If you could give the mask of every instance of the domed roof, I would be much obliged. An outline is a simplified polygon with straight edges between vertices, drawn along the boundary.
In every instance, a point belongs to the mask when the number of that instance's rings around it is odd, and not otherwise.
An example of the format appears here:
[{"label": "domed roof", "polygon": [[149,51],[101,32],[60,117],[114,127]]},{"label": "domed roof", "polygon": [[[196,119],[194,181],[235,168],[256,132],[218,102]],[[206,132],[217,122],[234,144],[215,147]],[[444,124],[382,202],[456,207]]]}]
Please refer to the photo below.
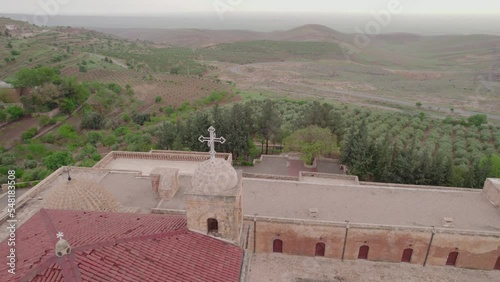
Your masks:
[{"label": "domed roof", "polygon": [[43,206],[48,209],[75,210],[102,211],[117,211],[119,204],[107,190],[95,182],[89,180],[73,179],[53,188],[45,198]]},{"label": "domed roof", "polygon": [[224,191],[233,189],[238,184],[238,177],[234,168],[226,160],[220,159],[210,159],[200,164],[198,168],[195,170],[192,181],[193,194],[212,195],[217,195]]}]

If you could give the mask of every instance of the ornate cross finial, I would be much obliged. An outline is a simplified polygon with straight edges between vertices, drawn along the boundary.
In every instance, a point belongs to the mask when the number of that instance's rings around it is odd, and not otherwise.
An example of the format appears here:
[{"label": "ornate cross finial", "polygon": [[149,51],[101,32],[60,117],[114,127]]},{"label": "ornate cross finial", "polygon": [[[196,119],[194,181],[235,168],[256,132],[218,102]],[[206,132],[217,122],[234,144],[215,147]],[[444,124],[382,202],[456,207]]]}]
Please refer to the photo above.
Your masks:
[{"label": "ornate cross finial", "polygon": [[58,239],[62,239],[64,236],[63,232],[58,232],[56,236]]},{"label": "ornate cross finial", "polygon": [[216,131],[214,127],[212,125],[208,130],[210,134],[210,137],[208,137],[200,136],[198,140],[202,143],[203,143],[207,142],[210,147],[210,151],[211,159],[215,159],[216,152],[215,149],[214,143],[217,142],[223,144],[227,141],[226,140],[224,137],[221,137],[217,138],[215,132]]}]

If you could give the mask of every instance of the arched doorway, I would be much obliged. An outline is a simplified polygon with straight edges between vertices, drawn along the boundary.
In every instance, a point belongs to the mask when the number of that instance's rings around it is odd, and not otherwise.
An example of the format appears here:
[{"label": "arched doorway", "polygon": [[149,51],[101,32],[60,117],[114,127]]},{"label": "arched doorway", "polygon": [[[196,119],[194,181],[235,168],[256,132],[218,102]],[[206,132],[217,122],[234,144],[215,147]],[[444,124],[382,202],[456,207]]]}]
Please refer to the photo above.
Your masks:
[{"label": "arched doorway", "polygon": [[459,253],[457,252],[451,252],[448,256],[447,260],[446,265],[451,266],[455,266],[456,264]]},{"label": "arched doorway", "polygon": [[498,257],[494,268],[496,270],[500,270],[500,257]]},{"label": "arched doorway", "polygon": [[364,245],[359,248],[358,260],[359,259],[366,259],[364,260],[368,259],[369,247],[370,246]]},{"label": "arched doorway", "polygon": [[325,251],[326,247],[325,243],[317,243],[316,245],[315,252],[315,256],[325,256]]},{"label": "arched doorway", "polygon": [[412,252],[413,254],[413,249],[409,248],[408,248],[404,250],[403,253],[401,260],[401,262],[411,263],[409,262],[411,262]]},{"label": "arched doorway", "polygon": [[273,252],[276,253],[282,253],[283,247],[283,241],[279,239],[275,239],[273,242]]},{"label": "arched doorway", "polygon": [[207,230],[209,234],[217,234],[218,232],[218,222],[217,220],[213,218],[209,218],[207,221]]}]

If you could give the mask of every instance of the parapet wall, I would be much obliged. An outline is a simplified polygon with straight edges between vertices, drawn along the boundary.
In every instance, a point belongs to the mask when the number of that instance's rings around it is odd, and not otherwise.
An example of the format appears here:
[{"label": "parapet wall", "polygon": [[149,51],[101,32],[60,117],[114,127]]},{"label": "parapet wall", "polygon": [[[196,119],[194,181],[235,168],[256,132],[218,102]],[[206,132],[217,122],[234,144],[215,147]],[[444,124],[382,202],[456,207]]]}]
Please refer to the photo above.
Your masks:
[{"label": "parapet wall", "polygon": [[402,184],[390,183],[372,182],[368,182],[360,181],[359,184],[363,186],[374,186],[378,187],[395,188],[407,188],[422,189],[443,190],[455,191],[474,192],[480,192],[480,190],[478,189],[463,188],[457,187],[435,186],[418,185]]},{"label": "parapet wall", "polygon": [[500,179],[487,179],[485,182],[484,188],[483,189],[483,193],[489,201],[493,203],[497,208],[500,208]]},{"label": "parapet wall", "polygon": [[291,176],[276,175],[268,174],[248,173],[243,173],[243,178],[255,178],[259,179],[278,180],[295,181],[299,181],[299,177]]},{"label": "parapet wall", "polygon": [[354,175],[348,175],[334,174],[322,173],[312,172],[300,171],[299,181],[303,181],[308,178],[326,179],[333,180],[339,180],[343,182],[345,182],[345,184],[354,185],[359,185],[360,183],[358,177]]},{"label": "parapet wall", "polygon": [[[95,168],[106,168],[109,163],[114,160],[119,158],[130,159],[162,160],[175,161],[183,161],[202,162],[208,160],[211,156],[207,153],[191,152],[171,151],[161,151],[139,152],[134,152],[115,151],[111,152],[93,167]],[[224,159],[230,163],[232,162],[232,158],[231,154],[219,153],[215,157]]]}]

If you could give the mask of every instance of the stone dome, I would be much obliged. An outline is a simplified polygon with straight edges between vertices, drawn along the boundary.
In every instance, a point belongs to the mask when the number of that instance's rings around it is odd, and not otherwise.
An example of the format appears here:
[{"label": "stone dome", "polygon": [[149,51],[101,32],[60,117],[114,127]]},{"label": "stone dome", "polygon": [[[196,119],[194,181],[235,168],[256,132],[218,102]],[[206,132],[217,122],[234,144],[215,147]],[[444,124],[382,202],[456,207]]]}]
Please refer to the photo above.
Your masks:
[{"label": "stone dome", "polygon": [[45,198],[43,206],[48,209],[75,210],[102,211],[110,211],[114,212],[118,210],[119,204],[107,190],[93,181],[87,180],[73,179],[53,188]]},{"label": "stone dome", "polygon": [[224,159],[210,159],[200,164],[198,168],[195,171],[192,180],[192,186],[194,194],[213,195],[217,195],[224,191],[233,189],[238,184],[238,176],[234,168]]}]

